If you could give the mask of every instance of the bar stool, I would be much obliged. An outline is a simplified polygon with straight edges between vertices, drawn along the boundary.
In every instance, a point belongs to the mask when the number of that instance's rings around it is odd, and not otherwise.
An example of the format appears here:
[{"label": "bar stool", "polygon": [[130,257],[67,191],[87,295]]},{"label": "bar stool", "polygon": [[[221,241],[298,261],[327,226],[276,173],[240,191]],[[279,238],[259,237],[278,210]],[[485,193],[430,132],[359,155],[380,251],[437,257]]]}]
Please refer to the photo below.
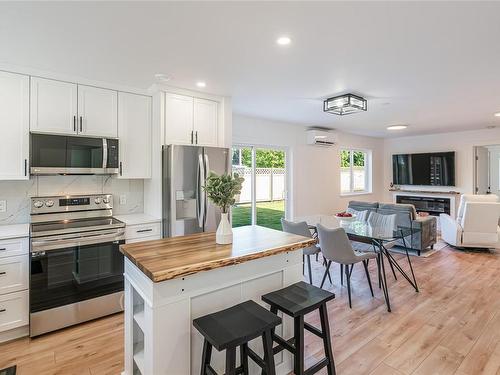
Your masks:
[{"label": "bar stool", "polygon": [[[275,367],[272,349],[272,330],[281,323],[281,318],[261,306],[255,302],[250,300],[220,311],[193,320],[193,325],[204,337],[201,370],[201,375],[218,375],[210,364],[211,359],[212,347],[219,351],[226,350],[225,375],[248,374],[248,357],[258,364],[266,375],[275,375]],[[248,347],[248,342],[260,336],[262,337],[264,352],[264,358],[259,357],[253,350]],[[240,366],[236,369],[236,349],[239,345],[240,349]]]},{"label": "bar stool", "polygon": [[[331,342],[327,307],[326,303],[335,298],[334,294],[325,290],[303,282],[299,282],[277,291],[266,294],[262,296],[262,300],[270,305],[270,309],[272,313],[276,314],[280,311],[288,315],[294,319],[294,337],[288,340],[286,340],[279,336],[272,330],[273,341],[279,345],[272,349],[275,355],[285,349],[291,352],[294,356],[294,375],[314,374],[326,366],[328,375],[336,375]],[[304,328],[322,339],[325,353],[325,358],[315,364],[305,371],[304,367]],[[309,324],[304,322],[304,316],[308,313],[319,309],[321,324],[321,330]]]}]

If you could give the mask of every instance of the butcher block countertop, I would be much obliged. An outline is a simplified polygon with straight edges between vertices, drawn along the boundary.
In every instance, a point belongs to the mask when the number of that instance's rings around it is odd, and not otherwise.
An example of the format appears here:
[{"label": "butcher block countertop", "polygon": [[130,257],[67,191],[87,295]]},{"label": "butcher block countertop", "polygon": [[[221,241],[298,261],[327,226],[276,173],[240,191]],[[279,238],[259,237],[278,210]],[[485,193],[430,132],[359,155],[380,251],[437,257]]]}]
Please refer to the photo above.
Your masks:
[{"label": "butcher block countertop", "polygon": [[128,244],[120,246],[121,252],[147,276],[154,282],[159,282],[182,277],[200,272],[241,263],[307,247],[316,243],[315,239],[300,236],[258,226],[246,226],[233,229],[233,244],[227,245],[216,245],[214,232],[193,234],[186,236],[167,238],[159,240]]}]

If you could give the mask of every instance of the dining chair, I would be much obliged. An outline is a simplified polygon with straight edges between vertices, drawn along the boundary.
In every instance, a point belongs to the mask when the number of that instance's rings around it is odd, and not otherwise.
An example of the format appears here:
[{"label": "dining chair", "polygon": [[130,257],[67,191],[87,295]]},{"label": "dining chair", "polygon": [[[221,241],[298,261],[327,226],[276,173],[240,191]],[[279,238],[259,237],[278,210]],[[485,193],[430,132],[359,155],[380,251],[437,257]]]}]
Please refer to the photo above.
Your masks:
[{"label": "dining chair", "polygon": [[321,286],[322,288],[326,279],[329,268],[332,262],[338,263],[344,266],[347,283],[349,304],[349,307],[352,308],[351,293],[351,275],[355,263],[362,263],[364,267],[370,290],[372,296],[374,296],[370,277],[368,269],[369,260],[378,258],[376,253],[361,253],[354,250],[348,237],[344,229],[342,228],[329,229],[318,223],[317,229],[321,250],[324,256],[328,261],[326,270],[322,280]]},{"label": "dining chair", "polygon": [[[384,215],[376,212],[371,212],[368,218],[367,223],[374,227],[386,228],[396,230],[396,222],[397,214]],[[384,242],[383,245],[387,250],[397,245],[397,240],[392,241]],[[397,281],[397,277],[391,260],[389,258],[389,263],[394,277]]]},{"label": "dining chair", "polygon": [[[308,224],[304,221],[298,222],[294,222],[286,220],[282,218],[281,221],[283,231],[285,232],[312,238],[313,236],[309,228]],[[321,252],[320,246],[313,245],[303,249],[303,263],[306,257],[307,258],[307,262],[309,278],[309,281],[311,285],[313,284],[312,277],[311,259],[311,255],[315,255]]]}]

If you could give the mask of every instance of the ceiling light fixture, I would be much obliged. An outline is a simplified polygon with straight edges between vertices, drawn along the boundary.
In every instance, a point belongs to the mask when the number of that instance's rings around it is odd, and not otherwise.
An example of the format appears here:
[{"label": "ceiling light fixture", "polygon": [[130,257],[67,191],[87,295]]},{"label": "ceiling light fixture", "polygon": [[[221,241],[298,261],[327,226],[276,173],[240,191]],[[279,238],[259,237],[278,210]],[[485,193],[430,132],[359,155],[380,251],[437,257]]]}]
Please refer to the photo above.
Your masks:
[{"label": "ceiling light fixture", "polygon": [[200,88],[204,88],[206,87],[206,83],[202,81],[198,81],[196,84],[196,86]]},{"label": "ceiling light fixture", "polygon": [[350,114],[363,111],[367,111],[367,100],[363,97],[352,94],[345,94],[338,96],[334,97],[324,100],[324,112],[340,115]]},{"label": "ceiling light fixture", "polygon": [[276,42],[278,45],[285,46],[291,44],[291,40],[290,38],[286,36],[282,36],[277,39]]},{"label": "ceiling light fixture", "polygon": [[393,126],[389,126],[388,125],[387,130],[403,130],[407,128],[409,126],[405,125],[391,125]]},{"label": "ceiling light fixture", "polygon": [[495,113],[494,114],[495,117],[500,117],[500,112],[497,112]]},{"label": "ceiling light fixture", "polygon": [[166,82],[170,81],[171,77],[166,74],[160,73],[158,73],[154,75],[157,80],[162,82]]}]

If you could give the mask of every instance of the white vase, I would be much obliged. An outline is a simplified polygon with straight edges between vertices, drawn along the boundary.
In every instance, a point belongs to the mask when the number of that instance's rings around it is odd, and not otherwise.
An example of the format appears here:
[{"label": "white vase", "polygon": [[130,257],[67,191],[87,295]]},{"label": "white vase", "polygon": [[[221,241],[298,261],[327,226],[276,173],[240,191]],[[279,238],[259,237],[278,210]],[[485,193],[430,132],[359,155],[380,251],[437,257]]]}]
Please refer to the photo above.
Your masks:
[{"label": "white vase", "polygon": [[228,219],[228,214],[226,213],[222,213],[221,216],[221,220],[217,229],[216,234],[216,243],[219,244],[231,244],[233,241],[233,233],[231,225]]}]

